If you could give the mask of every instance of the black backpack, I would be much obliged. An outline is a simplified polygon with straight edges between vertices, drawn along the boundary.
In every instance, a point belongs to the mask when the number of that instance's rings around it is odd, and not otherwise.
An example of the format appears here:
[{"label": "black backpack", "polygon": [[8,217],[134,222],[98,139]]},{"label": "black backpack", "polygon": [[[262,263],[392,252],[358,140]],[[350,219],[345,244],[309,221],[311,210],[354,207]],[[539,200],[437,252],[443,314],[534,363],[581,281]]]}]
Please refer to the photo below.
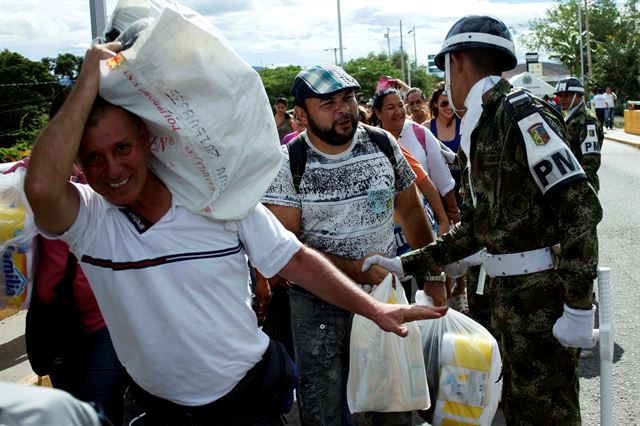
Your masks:
[{"label": "black backpack", "polygon": [[[300,184],[305,171],[307,159],[307,148],[306,143],[300,135],[299,135],[286,145],[289,152],[290,160],[290,169],[292,174],[294,187],[297,193],[299,193]],[[386,132],[376,127],[360,124],[367,132],[369,136],[389,160],[393,168],[396,179],[398,179],[397,168],[397,162],[392,149],[391,142]]]},{"label": "black backpack", "polygon": [[69,252],[63,276],[53,289],[56,294],[55,300],[49,304],[42,303],[37,296],[37,276],[34,282],[30,304],[26,317],[25,339],[28,358],[34,372],[40,376],[55,374],[66,383],[76,383],[79,375],[83,358],[86,337],[81,319],[73,293],[73,283],[76,276],[77,258]]}]

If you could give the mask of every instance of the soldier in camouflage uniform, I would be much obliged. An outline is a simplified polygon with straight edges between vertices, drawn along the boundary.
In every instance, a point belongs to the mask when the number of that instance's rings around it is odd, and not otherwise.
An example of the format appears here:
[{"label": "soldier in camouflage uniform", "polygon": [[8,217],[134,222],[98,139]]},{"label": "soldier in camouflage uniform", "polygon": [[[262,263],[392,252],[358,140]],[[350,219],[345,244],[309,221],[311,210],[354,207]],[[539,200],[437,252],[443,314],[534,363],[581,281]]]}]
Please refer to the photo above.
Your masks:
[{"label": "soldier in camouflage uniform", "polygon": [[587,109],[584,103],[584,87],[580,80],[574,77],[569,77],[559,81],[556,86],[555,93],[558,97],[560,106],[566,113],[565,120],[570,148],[582,166],[587,175],[589,181],[597,192],[599,191],[599,181],[597,173],[601,162],[601,149],[604,139],[604,135],[601,125],[594,113]]},{"label": "soldier in camouflage uniform", "polygon": [[597,245],[593,236],[602,213],[597,197],[579,164],[567,146],[562,117],[551,107],[520,90],[513,91],[508,82],[497,76],[516,65],[515,53],[508,29],[500,20],[487,16],[468,16],[458,21],[449,32],[435,61],[439,68],[445,70],[449,99],[457,113],[464,114],[460,157],[461,165],[465,165],[463,176],[465,198],[461,222],[431,245],[392,259],[376,256],[369,258],[365,265],[378,264],[399,274],[423,275],[484,248],[483,263],[491,280],[491,316],[503,357],[503,389],[502,406],[508,425],[579,425],[581,421],[579,403],[577,370],[580,347],[591,347],[594,316],[592,293],[597,263]]}]

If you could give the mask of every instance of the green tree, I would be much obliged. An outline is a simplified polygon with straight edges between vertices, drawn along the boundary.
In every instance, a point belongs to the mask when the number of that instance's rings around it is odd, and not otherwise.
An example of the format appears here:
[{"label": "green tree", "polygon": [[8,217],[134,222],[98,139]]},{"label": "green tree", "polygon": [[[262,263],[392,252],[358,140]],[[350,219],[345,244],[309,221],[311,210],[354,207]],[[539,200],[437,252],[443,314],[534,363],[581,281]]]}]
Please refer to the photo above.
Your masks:
[{"label": "green tree", "polygon": [[[610,86],[616,91],[620,99],[640,98],[640,86],[638,81],[640,57],[640,15],[638,11],[638,0],[628,0],[620,9],[614,0],[594,0],[589,3],[589,33],[592,61],[593,79],[584,82],[590,88]],[[572,74],[580,75],[580,60],[577,0],[570,0],[559,2],[547,10],[544,18],[533,20],[530,24],[530,33],[520,37],[521,42],[530,50],[544,49],[549,53],[551,58],[559,61],[566,65]],[[582,41],[586,52],[586,36]],[[582,28],[586,28],[584,15]],[[586,67],[587,63],[585,54],[584,62]]]},{"label": "green tree", "polygon": [[46,118],[49,104],[59,87],[56,78],[51,74],[44,63],[32,61],[18,54],[5,49],[0,54],[0,148],[10,148],[17,144],[28,148],[35,138]]},{"label": "green tree", "polygon": [[43,58],[42,63],[46,65],[51,73],[60,77],[66,77],[71,81],[75,81],[80,71],[83,59],[83,57],[74,55],[69,53],[60,54],[55,58]]},{"label": "green tree", "polygon": [[291,107],[293,99],[290,95],[290,90],[296,75],[301,71],[301,66],[289,66],[285,67],[266,68],[258,72],[261,78],[271,105],[275,105],[275,100],[279,97],[286,97],[290,102]]},{"label": "green tree", "polygon": [[380,77],[386,75],[395,78],[401,78],[400,70],[395,67],[385,54],[376,54],[372,52],[366,56],[368,57],[353,59],[345,63],[344,69],[357,80],[361,87],[362,96],[367,99],[372,97]]}]

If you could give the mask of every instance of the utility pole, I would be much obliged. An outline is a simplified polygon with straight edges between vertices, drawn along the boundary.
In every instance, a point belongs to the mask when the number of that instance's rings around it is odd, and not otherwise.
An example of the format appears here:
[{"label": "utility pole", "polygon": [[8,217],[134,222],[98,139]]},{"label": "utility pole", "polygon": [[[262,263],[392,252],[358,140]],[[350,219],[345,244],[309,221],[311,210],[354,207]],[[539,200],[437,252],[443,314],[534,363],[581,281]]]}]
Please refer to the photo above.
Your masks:
[{"label": "utility pole", "polygon": [[391,56],[390,41],[390,28],[387,28],[387,32],[384,35],[384,36],[387,40],[388,48],[388,56],[389,60],[391,60]]},{"label": "utility pole", "polygon": [[92,40],[99,36],[103,34],[106,24],[107,17],[106,12],[106,7],[105,0],[89,0],[90,12],[91,26],[92,36]]},{"label": "utility pole", "polygon": [[404,79],[408,78],[406,77],[405,68],[405,64],[403,46],[403,35],[402,24],[402,20],[399,21],[400,29],[400,42],[401,70],[402,78]]},{"label": "utility pole", "polygon": [[594,78],[593,77],[592,70],[592,63],[590,43],[589,26],[588,2],[588,1],[585,0],[585,19],[586,29],[585,27],[586,33],[587,55],[588,74],[590,79]]},{"label": "utility pole", "polygon": [[340,67],[344,67],[343,55],[342,36],[341,15],[340,0],[337,0],[338,23],[339,35],[339,39],[340,61]]},{"label": "utility pole", "polygon": [[333,51],[334,53],[334,57],[335,65],[338,65],[337,54],[338,48],[332,47],[334,48],[327,48],[323,50],[326,51]]},{"label": "utility pole", "polygon": [[581,1],[579,0],[577,1],[578,15],[579,37],[580,58],[581,76],[581,80],[584,85],[584,57],[582,29],[582,20]]},{"label": "utility pole", "polygon": [[409,31],[408,34],[413,34],[414,50],[414,65],[416,68],[418,67],[417,62],[417,51],[416,36],[415,25],[414,27],[413,25],[412,30]]}]

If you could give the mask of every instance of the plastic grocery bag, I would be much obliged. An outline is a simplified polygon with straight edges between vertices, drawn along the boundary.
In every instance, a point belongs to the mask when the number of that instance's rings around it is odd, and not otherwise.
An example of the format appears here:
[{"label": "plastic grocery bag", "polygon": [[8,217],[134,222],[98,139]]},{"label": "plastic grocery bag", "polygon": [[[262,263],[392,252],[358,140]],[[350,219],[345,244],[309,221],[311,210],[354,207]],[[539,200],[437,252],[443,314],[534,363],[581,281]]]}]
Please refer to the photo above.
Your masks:
[{"label": "plastic grocery bag", "polygon": [[[419,328],[415,322],[405,324],[409,331],[408,336],[404,338],[392,333],[383,331],[372,321],[360,315],[355,315],[353,320],[350,344],[350,367],[347,386],[347,400],[351,413],[375,411],[380,412],[403,412],[429,408],[430,403]],[[375,299],[386,303],[408,304],[402,285],[395,275],[388,274],[381,284],[376,287],[370,295]]]},{"label": "plastic grocery bag", "polygon": [[[218,220],[238,219],[247,215],[258,202],[278,172],[282,158],[278,136],[270,105],[259,75],[234,52],[217,28],[192,10],[177,3],[152,0],[141,4],[149,4],[148,25],[135,26],[142,29],[132,47],[101,64],[100,96],[140,116],[149,129],[152,139],[152,153],[151,166],[177,199],[190,210]],[[140,7],[132,12],[131,20],[141,16]]]},{"label": "plastic grocery bag", "polygon": [[32,279],[33,240],[37,233],[34,222],[33,215],[27,202],[23,187],[26,170],[25,166],[19,166],[7,174],[0,174],[0,261],[2,265],[0,272],[0,284],[2,288],[0,292],[0,308],[27,308]]},{"label": "plastic grocery bag", "polygon": [[[484,327],[469,317],[450,308],[446,316],[436,319],[418,322],[421,332],[426,370],[431,400],[431,409],[419,413],[424,419],[434,426],[459,424],[470,425],[490,425],[497,410],[502,388],[502,382],[500,375],[502,364],[497,341]],[[415,304],[432,305],[423,291],[417,291]]]}]

